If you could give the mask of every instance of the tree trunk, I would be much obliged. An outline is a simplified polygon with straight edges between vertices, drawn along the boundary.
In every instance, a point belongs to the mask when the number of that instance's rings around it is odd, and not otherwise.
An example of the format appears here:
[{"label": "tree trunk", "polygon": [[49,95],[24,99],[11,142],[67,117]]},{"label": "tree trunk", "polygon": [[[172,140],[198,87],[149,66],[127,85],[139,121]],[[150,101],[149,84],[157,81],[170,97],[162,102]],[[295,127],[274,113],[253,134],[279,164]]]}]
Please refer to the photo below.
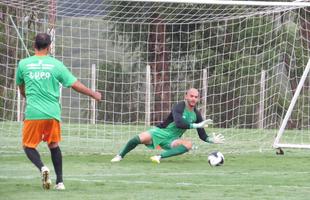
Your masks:
[{"label": "tree trunk", "polygon": [[56,0],[49,0],[49,13],[48,17],[49,29],[48,28],[49,33],[51,36],[52,42],[50,46],[50,54],[55,57],[55,32],[56,16],[56,8],[57,10],[56,4]]},{"label": "tree trunk", "polygon": [[154,89],[155,101],[152,107],[153,109],[151,116],[151,124],[155,124],[161,121],[166,118],[171,108],[170,101],[171,97],[170,90],[170,77],[168,59],[168,55],[166,45],[166,39],[165,35],[166,25],[162,23],[160,19],[156,19],[154,23],[150,25],[149,44],[149,58],[151,69],[152,85]]}]

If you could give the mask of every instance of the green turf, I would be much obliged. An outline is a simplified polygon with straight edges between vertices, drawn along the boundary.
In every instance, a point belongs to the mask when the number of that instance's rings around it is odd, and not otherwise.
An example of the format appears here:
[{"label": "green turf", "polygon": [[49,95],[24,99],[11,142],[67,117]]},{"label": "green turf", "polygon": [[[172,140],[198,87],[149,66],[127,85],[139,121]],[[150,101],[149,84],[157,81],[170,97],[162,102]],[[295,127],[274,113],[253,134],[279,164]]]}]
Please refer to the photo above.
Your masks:
[{"label": "green turf", "polygon": [[[110,163],[111,155],[100,155],[96,154],[82,155],[64,155],[64,178],[66,187],[66,191],[45,191],[41,190],[39,173],[23,154],[1,154],[0,159],[0,190],[1,198],[6,200],[13,199],[52,199],[127,199],[249,199],[253,200],[270,199],[309,199],[310,193],[310,185],[309,181],[310,173],[309,157],[305,151],[286,151],[284,156],[276,156],[274,152],[239,154],[226,154],[225,166],[217,167],[209,167],[205,155],[189,154],[163,160],[160,165],[149,162],[150,153],[139,155],[135,153],[130,154],[120,163]],[[48,153],[41,156],[47,165],[52,168]],[[53,170],[51,178],[55,179]]]},{"label": "green turf", "polygon": [[[74,124],[62,123],[62,148],[65,152],[73,154],[77,152],[80,152],[88,154],[100,153],[109,154],[118,152],[129,139],[150,127],[143,125],[127,124],[129,125],[97,124]],[[206,128],[206,131],[210,136],[212,132],[221,133],[224,135],[226,140],[224,145],[207,145],[199,139],[196,130],[189,130],[184,133],[183,138],[190,139],[199,150],[200,153],[207,153],[214,149],[219,150],[224,153],[241,153],[269,151],[272,150],[272,145],[278,129],[258,129],[224,128]],[[21,131],[22,123],[7,121],[5,122],[0,122],[0,153],[16,152],[20,152],[21,144]],[[285,134],[280,139],[285,143],[306,144],[310,144],[310,129],[306,129],[302,130],[285,130]],[[140,148],[135,151],[143,152],[145,148]],[[46,148],[41,151],[48,152]]]},{"label": "green turf", "polygon": [[[75,152],[92,153],[103,153],[108,154],[115,153],[132,137],[149,128],[143,125],[140,126],[136,125],[117,125],[105,124],[107,125],[99,124],[94,125],[86,124],[69,124],[63,123],[62,126],[62,143],[61,141],[62,148],[65,152],[74,154]],[[235,129],[237,128],[223,129],[207,128],[206,131],[210,136],[212,132],[221,133],[226,137],[225,145],[222,145],[214,147],[207,145],[202,141],[199,138],[196,130],[189,130],[184,133],[183,137],[193,141],[194,145],[199,147],[199,152],[205,153],[210,151],[210,148],[216,148],[224,153],[231,152],[250,152],[264,150],[270,150],[271,148],[275,133],[276,130],[244,129]],[[21,145],[21,123],[13,122],[0,122],[0,152],[19,152]],[[46,152],[46,148],[41,150]]]},{"label": "green turf", "polygon": [[[26,157],[21,149],[21,124],[14,122],[0,122],[0,199],[6,200],[13,199],[49,199],[53,200],[86,199],[194,199],[229,199],[236,200],[295,199],[309,199],[310,195],[310,158],[308,150],[285,150],[285,156],[276,156],[272,146],[276,129],[216,129],[208,128],[207,132],[219,132],[224,134],[226,139],[225,144],[219,145],[210,145],[200,141],[195,131],[187,131],[183,137],[193,141],[195,149],[184,155],[166,159],[159,165],[150,162],[149,157],[158,153],[158,150],[152,151],[141,145],[132,152],[122,162],[111,164],[110,160],[127,141],[131,137],[146,129],[146,126],[122,125],[115,125],[63,124],[63,139],[61,146],[64,156],[64,178],[66,187],[66,191],[42,191],[39,173]],[[287,130],[282,138],[289,142],[310,143],[309,131]],[[207,154],[215,150],[219,150],[224,153],[226,159],[223,167],[210,167],[207,162]],[[45,144],[41,143],[38,148],[41,153],[45,163],[52,169],[49,152]],[[51,176],[55,179],[54,171]]]}]

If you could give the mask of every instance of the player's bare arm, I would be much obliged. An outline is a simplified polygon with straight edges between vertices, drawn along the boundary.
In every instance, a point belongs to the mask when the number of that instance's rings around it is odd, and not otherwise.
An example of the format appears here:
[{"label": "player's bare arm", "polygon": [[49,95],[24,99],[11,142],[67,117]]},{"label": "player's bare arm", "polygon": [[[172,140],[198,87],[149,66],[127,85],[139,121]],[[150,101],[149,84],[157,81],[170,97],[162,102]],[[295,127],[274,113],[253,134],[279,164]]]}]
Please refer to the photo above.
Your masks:
[{"label": "player's bare arm", "polygon": [[83,84],[79,81],[75,81],[77,82],[73,83],[72,88],[73,89],[78,92],[86,95],[89,96],[98,101],[101,100],[101,93],[94,91],[88,88]]},{"label": "player's bare arm", "polygon": [[20,93],[25,99],[26,97],[25,92],[25,88],[24,84],[23,84],[19,86]]}]

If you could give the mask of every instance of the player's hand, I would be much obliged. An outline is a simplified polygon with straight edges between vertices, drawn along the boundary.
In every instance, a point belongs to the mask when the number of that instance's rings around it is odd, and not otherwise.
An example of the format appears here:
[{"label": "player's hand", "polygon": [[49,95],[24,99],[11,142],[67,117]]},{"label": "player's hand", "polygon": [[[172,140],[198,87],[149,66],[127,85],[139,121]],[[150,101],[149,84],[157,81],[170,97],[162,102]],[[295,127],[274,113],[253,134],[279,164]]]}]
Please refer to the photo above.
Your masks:
[{"label": "player's hand", "polygon": [[213,120],[212,119],[209,119],[205,120],[199,123],[194,123],[192,124],[193,128],[203,128],[208,127],[209,124],[213,124]]},{"label": "player's hand", "polygon": [[212,133],[212,138],[209,139],[210,144],[211,143],[220,144],[224,143],[225,139],[223,135],[222,134],[218,134]]},{"label": "player's hand", "polygon": [[93,98],[97,101],[101,100],[101,93],[99,92],[94,92],[92,96],[92,98]]}]

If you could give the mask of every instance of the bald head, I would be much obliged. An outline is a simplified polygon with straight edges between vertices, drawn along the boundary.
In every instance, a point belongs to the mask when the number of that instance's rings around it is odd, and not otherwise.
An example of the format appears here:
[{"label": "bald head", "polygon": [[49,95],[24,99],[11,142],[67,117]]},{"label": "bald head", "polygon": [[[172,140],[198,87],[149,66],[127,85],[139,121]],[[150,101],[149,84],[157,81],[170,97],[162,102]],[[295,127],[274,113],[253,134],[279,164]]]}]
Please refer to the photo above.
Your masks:
[{"label": "bald head", "polygon": [[199,100],[199,94],[198,90],[194,88],[189,88],[191,89],[188,89],[185,95],[185,100],[190,109],[193,109],[196,105]]},{"label": "bald head", "polygon": [[191,88],[186,91],[186,95],[190,93],[194,93],[198,95],[199,95],[199,93],[197,89],[195,88]]}]

